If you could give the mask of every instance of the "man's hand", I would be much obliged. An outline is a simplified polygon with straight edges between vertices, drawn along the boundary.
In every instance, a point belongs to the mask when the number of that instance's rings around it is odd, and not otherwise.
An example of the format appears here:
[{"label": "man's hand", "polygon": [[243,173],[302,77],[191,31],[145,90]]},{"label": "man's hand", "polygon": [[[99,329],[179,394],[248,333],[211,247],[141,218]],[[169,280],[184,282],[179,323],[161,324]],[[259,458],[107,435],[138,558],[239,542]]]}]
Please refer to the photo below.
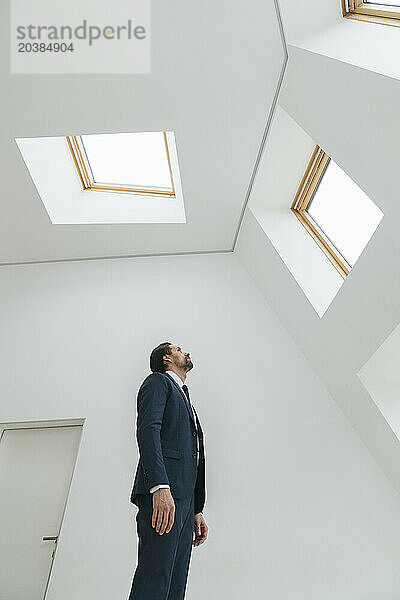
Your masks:
[{"label": "man's hand", "polygon": [[155,527],[157,532],[162,536],[164,532],[168,533],[173,526],[175,514],[175,504],[171,492],[169,488],[160,488],[152,494],[153,496],[153,500],[152,527]]},{"label": "man's hand", "polygon": [[198,546],[202,544],[206,540],[208,532],[208,528],[202,514],[200,513],[194,516],[194,526],[195,538],[193,541],[193,546]]}]

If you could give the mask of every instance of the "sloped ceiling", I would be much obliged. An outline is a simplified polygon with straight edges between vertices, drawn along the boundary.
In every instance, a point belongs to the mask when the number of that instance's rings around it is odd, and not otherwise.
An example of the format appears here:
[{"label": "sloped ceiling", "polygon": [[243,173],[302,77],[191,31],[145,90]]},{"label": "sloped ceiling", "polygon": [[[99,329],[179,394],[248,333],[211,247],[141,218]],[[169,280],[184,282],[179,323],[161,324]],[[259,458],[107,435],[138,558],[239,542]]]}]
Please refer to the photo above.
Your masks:
[{"label": "sloped ceiling", "polygon": [[[8,60],[8,2],[1,5],[2,57],[2,93],[0,103],[2,134],[0,141],[2,172],[2,217],[0,221],[0,264],[133,255],[231,250],[243,209],[247,192],[284,63],[285,51],[274,0],[239,2],[228,0],[197,3],[155,0],[152,4],[152,73],[148,75],[10,75]],[[187,220],[187,224],[71,225],[52,225],[17,148],[15,137],[58,136],[69,134],[164,130],[175,130]]]},{"label": "sloped ceiling", "polygon": [[400,443],[358,377],[358,372],[400,321],[400,213],[398,171],[400,157],[398,108],[400,104],[400,81],[294,46],[290,46],[288,66],[279,103],[290,115],[359,185],[384,213],[382,222],[324,316],[319,318],[250,212],[246,214],[237,249],[239,256],[261,289],[353,425],[400,492]]}]

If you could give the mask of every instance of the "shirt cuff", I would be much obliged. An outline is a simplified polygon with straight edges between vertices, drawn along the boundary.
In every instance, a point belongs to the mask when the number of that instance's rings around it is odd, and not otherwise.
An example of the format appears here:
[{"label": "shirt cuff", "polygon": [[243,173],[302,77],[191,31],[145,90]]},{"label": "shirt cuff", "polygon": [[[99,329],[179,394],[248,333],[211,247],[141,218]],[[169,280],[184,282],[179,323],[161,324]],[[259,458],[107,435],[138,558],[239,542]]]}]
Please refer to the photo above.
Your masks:
[{"label": "shirt cuff", "polygon": [[161,488],[168,488],[169,490],[170,486],[167,484],[161,484],[154,486],[151,489],[150,487],[150,492],[152,493],[156,491]]}]

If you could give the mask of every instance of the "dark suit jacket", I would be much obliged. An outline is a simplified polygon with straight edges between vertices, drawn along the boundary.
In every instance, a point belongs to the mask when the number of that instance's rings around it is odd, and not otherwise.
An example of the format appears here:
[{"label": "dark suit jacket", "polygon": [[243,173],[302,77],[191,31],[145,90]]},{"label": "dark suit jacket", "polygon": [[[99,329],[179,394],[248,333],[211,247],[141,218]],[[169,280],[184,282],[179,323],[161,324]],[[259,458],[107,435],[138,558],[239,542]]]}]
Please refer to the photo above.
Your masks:
[{"label": "dark suit jacket", "polygon": [[187,498],[194,494],[194,502],[195,514],[202,511],[205,503],[205,461],[203,432],[196,412],[195,413],[199,435],[199,462],[197,467],[196,436],[196,426],[185,395],[175,380],[166,373],[151,373],[144,381],[139,390],[137,400],[137,438],[140,455],[130,499],[136,505],[136,494],[149,494],[152,487],[159,484],[169,484],[173,498]]}]

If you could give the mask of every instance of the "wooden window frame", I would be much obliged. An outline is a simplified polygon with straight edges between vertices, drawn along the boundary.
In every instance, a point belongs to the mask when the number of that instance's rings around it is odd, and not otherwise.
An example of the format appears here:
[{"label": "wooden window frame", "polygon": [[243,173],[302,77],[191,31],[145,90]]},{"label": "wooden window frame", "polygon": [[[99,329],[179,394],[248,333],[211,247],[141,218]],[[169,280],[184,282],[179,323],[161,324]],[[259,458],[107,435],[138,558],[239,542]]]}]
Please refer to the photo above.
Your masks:
[{"label": "wooden window frame", "polygon": [[375,23],[393,26],[400,27],[400,6],[398,10],[396,10],[392,7],[385,8],[380,5],[375,4],[361,0],[341,0],[342,8],[342,13],[345,18],[374,22]]},{"label": "wooden window frame", "polygon": [[165,130],[163,134],[171,182],[171,190],[147,187],[136,187],[132,185],[126,185],[106,183],[100,183],[95,181],[93,175],[81,136],[65,136],[83,188],[84,190],[132,194],[139,195],[153,196],[175,198],[175,190],[172,171],[170,155],[167,136]]},{"label": "wooden window frame", "polygon": [[351,266],[342,255],[332,242],[307,211],[311,203],[331,158],[317,145],[316,145],[292,204],[291,209],[294,214],[318,245],[336,269],[341,276],[345,279],[350,272]]}]

